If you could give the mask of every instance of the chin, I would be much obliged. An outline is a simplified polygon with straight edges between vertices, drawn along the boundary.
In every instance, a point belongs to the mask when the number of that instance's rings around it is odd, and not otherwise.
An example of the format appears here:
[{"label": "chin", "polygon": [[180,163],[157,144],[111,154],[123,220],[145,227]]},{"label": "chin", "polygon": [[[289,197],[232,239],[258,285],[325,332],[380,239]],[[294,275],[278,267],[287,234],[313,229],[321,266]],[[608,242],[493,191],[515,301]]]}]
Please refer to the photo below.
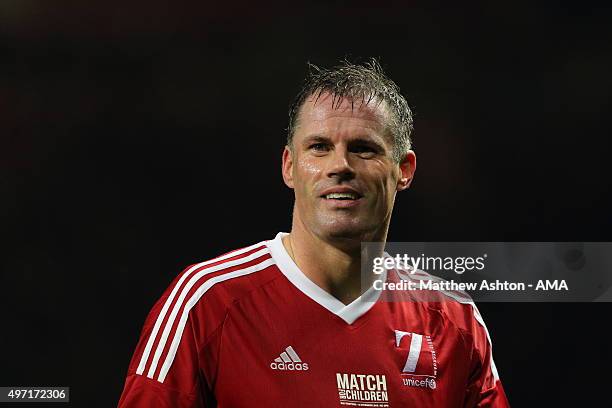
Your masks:
[{"label": "chin", "polygon": [[364,226],[353,223],[339,222],[332,222],[321,227],[322,236],[325,236],[333,240],[347,240],[360,242],[366,240],[367,237],[371,235],[372,231],[371,229]]}]

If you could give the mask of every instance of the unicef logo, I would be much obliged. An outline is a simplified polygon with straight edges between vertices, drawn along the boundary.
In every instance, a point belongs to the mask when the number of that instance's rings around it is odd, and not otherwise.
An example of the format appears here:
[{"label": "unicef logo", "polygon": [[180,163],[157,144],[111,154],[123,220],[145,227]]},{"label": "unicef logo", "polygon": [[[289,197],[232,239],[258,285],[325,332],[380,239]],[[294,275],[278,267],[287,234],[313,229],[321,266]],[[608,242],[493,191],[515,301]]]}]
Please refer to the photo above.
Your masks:
[{"label": "unicef logo", "polygon": [[437,385],[436,386],[436,381],[434,379],[430,379],[428,382],[429,387],[433,390],[434,389],[436,389]]}]

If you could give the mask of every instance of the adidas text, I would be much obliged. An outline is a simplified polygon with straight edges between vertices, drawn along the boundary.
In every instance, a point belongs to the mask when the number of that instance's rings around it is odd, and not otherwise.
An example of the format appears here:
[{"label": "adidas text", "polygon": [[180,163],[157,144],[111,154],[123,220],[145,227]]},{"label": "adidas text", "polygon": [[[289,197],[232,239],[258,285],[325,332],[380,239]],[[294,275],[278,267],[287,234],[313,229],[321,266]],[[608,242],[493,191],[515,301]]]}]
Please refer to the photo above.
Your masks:
[{"label": "adidas text", "polygon": [[308,364],[306,363],[292,363],[294,362],[286,363],[282,362],[280,363],[272,362],[270,365],[271,368],[275,370],[300,371],[300,370],[305,371],[309,369]]}]

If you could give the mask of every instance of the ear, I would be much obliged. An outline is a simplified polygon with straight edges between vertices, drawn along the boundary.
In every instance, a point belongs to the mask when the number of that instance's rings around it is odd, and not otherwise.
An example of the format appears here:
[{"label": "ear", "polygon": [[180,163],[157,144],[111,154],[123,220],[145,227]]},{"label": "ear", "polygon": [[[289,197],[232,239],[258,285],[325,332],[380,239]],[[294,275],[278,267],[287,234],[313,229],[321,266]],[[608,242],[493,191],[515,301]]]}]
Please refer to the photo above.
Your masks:
[{"label": "ear", "polygon": [[403,158],[401,162],[399,163],[400,177],[397,184],[397,191],[401,191],[407,189],[410,185],[414,176],[416,168],[416,157],[415,153],[410,149]]},{"label": "ear", "polygon": [[294,189],[292,170],[293,172],[293,156],[291,151],[289,147],[285,146],[282,156],[282,173],[283,179],[286,185],[290,188]]}]

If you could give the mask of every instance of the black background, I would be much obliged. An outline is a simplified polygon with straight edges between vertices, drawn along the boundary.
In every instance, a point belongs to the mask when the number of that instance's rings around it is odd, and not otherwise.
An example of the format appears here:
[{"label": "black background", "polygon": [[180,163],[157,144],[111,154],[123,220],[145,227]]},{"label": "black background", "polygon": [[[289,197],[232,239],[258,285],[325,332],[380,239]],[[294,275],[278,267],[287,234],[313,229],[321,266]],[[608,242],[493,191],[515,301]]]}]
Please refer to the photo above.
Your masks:
[{"label": "black background", "polygon": [[[611,11],[572,4],[533,8],[506,2],[462,8],[404,6],[402,1],[374,7],[369,1],[305,6],[189,3],[3,1],[0,7],[0,224],[2,235],[0,322],[0,385],[70,385],[72,406],[116,406],[130,358],[147,312],[174,276],[186,265],[265,239],[290,228],[292,192],[283,185],[279,170],[289,106],[306,72],[306,60],[329,67],[341,58],[379,57],[389,76],[398,83],[415,113],[414,145],[419,163],[412,189],[398,195],[389,241],[612,241],[609,96],[612,86]],[[483,304],[479,306],[493,338],[495,359],[512,406],[607,406],[611,355],[607,333],[611,304]]]}]

